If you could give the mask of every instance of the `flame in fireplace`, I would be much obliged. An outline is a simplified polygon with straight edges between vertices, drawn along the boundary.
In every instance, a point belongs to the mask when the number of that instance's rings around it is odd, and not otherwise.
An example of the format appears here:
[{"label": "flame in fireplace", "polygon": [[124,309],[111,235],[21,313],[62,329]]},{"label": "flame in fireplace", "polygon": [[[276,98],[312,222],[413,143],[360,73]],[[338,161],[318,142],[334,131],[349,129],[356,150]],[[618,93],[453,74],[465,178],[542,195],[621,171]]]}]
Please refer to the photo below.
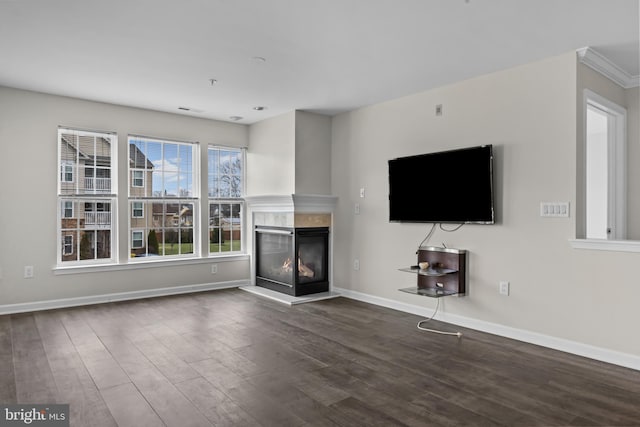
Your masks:
[{"label": "flame in fireplace", "polygon": [[[305,265],[298,256],[298,272],[299,276],[307,277],[312,278],[315,276],[315,272],[309,266]],[[283,272],[288,273],[292,271],[293,267],[293,263],[291,258],[287,258],[283,263],[281,268]]]}]

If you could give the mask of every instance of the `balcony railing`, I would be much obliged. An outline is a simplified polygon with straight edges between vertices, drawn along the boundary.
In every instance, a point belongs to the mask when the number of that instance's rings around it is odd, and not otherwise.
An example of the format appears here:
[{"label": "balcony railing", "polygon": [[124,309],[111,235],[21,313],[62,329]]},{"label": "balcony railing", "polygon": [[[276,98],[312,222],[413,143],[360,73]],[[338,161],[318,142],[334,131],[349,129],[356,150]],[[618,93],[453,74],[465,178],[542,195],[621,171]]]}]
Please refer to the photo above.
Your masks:
[{"label": "balcony railing", "polygon": [[111,212],[85,212],[85,225],[100,226],[107,226],[111,224]]},{"label": "balcony railing", "polygon": [[85,192],[107,193],[111,193],[111,178],[99,178],[87,177],[84,181],[84,188]]}]

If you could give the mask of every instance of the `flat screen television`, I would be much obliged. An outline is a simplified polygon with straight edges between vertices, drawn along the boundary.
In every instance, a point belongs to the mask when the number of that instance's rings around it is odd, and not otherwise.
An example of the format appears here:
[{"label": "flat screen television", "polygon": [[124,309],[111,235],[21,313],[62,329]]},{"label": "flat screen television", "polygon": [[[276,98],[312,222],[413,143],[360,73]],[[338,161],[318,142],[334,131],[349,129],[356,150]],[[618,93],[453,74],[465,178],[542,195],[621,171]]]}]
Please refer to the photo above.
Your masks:
[{"label": "flat screen television", "polygon": [[389,173],[389,221],[394,222],[468,223],[494,224],[493,171],[493,155],[492,144],[397,158],[388,161]]}]

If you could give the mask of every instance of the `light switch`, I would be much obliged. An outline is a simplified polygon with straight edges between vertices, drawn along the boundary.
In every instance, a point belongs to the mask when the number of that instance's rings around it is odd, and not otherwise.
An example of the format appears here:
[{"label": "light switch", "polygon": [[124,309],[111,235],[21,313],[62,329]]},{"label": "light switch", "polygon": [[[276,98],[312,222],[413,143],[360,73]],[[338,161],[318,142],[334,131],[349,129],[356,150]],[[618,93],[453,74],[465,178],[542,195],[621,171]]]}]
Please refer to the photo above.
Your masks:
[{"label": "light switch", "polygon": [[540,216],[545,217],[569,217],[569,202],[541,202],[540,207]]}]

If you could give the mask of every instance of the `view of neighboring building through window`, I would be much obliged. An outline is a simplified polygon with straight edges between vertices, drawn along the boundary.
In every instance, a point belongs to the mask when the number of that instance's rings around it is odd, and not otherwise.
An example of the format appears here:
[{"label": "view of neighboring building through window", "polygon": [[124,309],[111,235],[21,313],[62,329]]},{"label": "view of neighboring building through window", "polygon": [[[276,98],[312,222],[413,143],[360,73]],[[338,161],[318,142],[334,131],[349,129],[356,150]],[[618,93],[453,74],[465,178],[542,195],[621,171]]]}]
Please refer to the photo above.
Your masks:
[{"label": "view of neighboring building through window", "polygon": [[209,146],[208,151],[208,186],[209,208],[209,252],[211,256],[221,253],[242,251],[242,220],[244,185],[244,149],[239,149]]},{"label": "view of neighboring building through window", "polygon": [[[197,143],[165,140],[140,136],[129,136],[127,141],[128,153],[128,170],[121,170],[121,176],[127,178],[128,197],[128,255],[135,260],[150,257],[174,257],[212,256],[243,252],[242,241],[245,149],[210,146],[206,152],[208,164],[207,205],[201,206],[198,164],[202,154]],[[116,169],[117,135],[113,133],[86,131],[60,127],[58,133],[58,265],[78,265],[102,263],[117,263],[117,198]],[[200,221],[208,221],[208,246],[200,242]],[[201,211],[208,210],[208,219],[201,218]]]},{"label": "view of neighboring building through window", "polygon": [[114,228],[114,222],[111,216],[111,210],[115,211],[116,197],[116,186],[112,184],[112,174],[117,138],[116,134],[59,128],[58,133],[58,162],[60,173],[58,180],[58,200],[60,217],[58,223],[58,263],[82,263],[115,260],[112,235]]},{"label": "view of neighboring building through window", "polygon": [[129,148],[129,208],[130,252],[132,258],[155,256],[173,257],[197,253],[199,232],[196,217],[198,206],[197,172],[194,166],[194,159],[198,158],[198,145],[193,143],[168,141],[130,135],[128,142]]}]

